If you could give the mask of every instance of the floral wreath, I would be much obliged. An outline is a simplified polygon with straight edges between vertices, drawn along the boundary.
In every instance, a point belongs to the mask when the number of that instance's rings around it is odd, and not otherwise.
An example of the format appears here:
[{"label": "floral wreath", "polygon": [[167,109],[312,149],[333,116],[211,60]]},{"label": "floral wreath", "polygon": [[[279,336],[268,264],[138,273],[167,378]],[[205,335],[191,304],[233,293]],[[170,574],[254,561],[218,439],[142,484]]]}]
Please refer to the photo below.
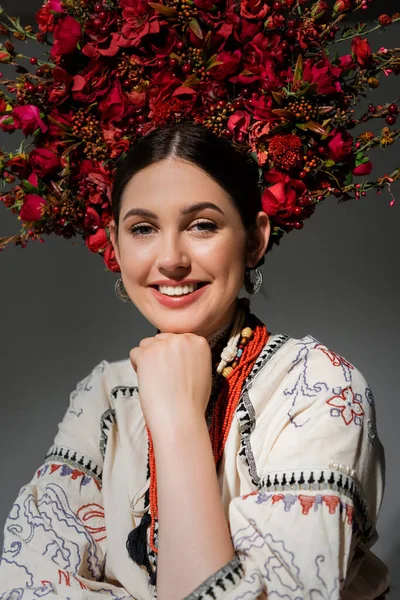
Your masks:
[{"label": "floral wreath", "polygon": [[[344,23],[350,12],[363,12],[370,0],[335,0],[333,7],[323,0],[140,0],[47,0],[36,14],[37,30],[0,10],[0,36],[7,37],[0,45],[0,60],[6,72],[0,75],[0,130],[10,133],[21,130],[26,139],[15,152],[0,151],[0,200],[22,221],[19,235],[0,238],[0,251],[11,241],[25,248],[29,239],[43,242],[42,234],[54,233],[69,238],[80,234],[91,251],[101,254],[108,270],[119,271],[108,229],[112,217],[111,194],[115,172],[137,140],[155,128],[189,119],[208,128],[257,160],[262,188],[262,207],[271,219],[270,247],[279,243],[284,233],[300,228],[322,200],[333,194],[340,202],[366,195],[367,190],[388,188],[394,201],[391,184],[400,178],[400,167],[374,180],[365,179],[373,167],[368,155],[371,148],[391,146],[400,136],[396,123],[399,111],[398,98],[356,114],[357,104],[379,84],[379,77],[400,74],[400,49],[381,47],[373,52],[366,35],[400,21],[400,13],[382,14],[372,26],[360,21],[352,28]],[[19,42],[30,39],[42,46],[41,57],[27,56],[18,51]],[[367,128],[372,119],[383,119],[382,129],[374,133]],[[345,55],[339,52],[347,40],[352,50]],[[360,124],[363,131],[355,136],[348,132]],[[17,76],[13,80],[5,74],[14,67]]]}]

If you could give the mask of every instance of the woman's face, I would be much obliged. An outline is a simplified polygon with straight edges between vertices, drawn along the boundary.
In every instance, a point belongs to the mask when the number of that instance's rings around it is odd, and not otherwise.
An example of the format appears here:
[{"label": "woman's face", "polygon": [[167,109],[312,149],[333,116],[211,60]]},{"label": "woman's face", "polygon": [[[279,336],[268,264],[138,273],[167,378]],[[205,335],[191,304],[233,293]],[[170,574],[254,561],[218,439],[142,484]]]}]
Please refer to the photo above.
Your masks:
[{"label": "woman's face", "polygon": [[[110,222],[110,234],[126,291],[140,312],[160,331],[178,333],[192,332],[205,337],[229,321],[234,315],[237,297],[243,282],[245,266],[254,266],[265,252],[270,232],[268,217],[265,213],[259,213],[262,224],[257,248],[247,253],[247,237],[238,211],[223,189],[201,169],[191,163],[169,158],[141,170],[127,184],[122,198],[117,246],[115,222]],[[203,284],[196,291],[185,296],[170,296],[158,287],[164,282],[171,286],[184,285],[186,279]],[[200,206],[207,202],[214,206]]]}]

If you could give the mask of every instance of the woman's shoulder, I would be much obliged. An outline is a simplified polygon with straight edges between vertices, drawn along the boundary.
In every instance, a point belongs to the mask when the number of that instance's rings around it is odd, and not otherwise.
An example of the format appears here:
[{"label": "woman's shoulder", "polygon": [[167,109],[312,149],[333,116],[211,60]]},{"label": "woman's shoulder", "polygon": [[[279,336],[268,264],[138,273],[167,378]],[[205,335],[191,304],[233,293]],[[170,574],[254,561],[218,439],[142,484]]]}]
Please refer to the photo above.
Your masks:
[{"label": "woman's shoulder", "polygon": [[247,381],[247,386],[260,411],[264,407],[271,410],[278,409],[284,414],[293,415],[308,409],[313,405],[317,408],[321,404],[326,405],[330,415],[342,417],[347,421],[351,418],[355,423],[360,424],[362,415],[374,413],[374,397],[370,386],[364,374],[347,358],[327,344],[308,334],[300,338],[294,338],[287,334],[271,334],[259,356]]}]

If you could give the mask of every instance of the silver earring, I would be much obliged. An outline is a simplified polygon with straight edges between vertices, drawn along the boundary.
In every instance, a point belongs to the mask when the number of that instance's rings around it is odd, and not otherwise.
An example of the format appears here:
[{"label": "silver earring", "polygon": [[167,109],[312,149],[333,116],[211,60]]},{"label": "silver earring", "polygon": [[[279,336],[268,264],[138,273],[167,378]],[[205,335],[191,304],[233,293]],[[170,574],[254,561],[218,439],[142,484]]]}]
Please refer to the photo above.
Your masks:
[{"label": "silver earring", "polygon": [[116,281],[115,286],[115,293],[119,300],[123,302],[131,302],[131,300],[125,289],[123,282],[121,278],[120,278]]},{"label": "silver earring", "polygon": [[261,271],[255,267],[254,272],[256,279],[254,283],[251,281],[250,274],[251,271],[250,268],[246,267],[244,283],[246,291],[250,294],[254,294],[258,292],[262,286],[263,278]]}]

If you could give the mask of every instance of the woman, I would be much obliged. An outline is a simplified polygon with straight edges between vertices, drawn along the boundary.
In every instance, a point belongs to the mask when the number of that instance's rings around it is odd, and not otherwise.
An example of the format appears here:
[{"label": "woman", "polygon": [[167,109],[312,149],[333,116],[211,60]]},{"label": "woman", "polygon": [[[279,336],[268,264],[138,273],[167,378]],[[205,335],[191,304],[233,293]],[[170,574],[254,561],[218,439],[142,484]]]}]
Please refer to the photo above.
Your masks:
[{"label": "woman", "polygon": [[119,298],[131,301],[158,331],[131,350],[129,359],[99,363],[70,396],[70,404],[45,460],[28,485],[22,487],[5,525],[5,540],[0,569],[0,599],[66,598],[91,600],[98,597],[170,600],[204,598],[377,599],[388,589],[387,568],[369,549],[377,538],[375,525],[383,495],[384,451],[376,433],[374,399],[365,377],[349,362],[309,335],[299,339],[271,333],[238,296],[243,282],[250,293],[257,290],[250,280],[250,269],[260,266],[270,246],[270,222],[261,205],[257,166],[224,139],[197,125],[183,123],[154,131],[143,138],[125,160],[114,183],[110,235],[122,276],[116,287]]}]

